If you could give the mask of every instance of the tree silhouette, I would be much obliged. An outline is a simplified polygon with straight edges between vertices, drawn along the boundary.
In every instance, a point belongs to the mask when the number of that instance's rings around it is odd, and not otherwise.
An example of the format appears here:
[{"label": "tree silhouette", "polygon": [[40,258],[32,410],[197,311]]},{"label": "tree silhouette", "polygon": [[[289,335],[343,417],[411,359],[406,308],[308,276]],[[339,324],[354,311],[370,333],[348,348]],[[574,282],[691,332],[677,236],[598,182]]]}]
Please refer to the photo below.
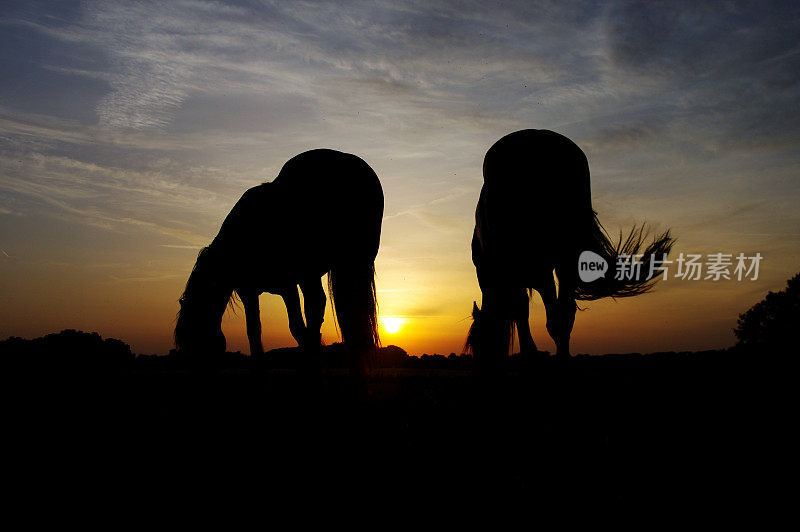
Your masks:
[{"label": "tree silhouette", "polygon": [[0,341],[0,363],[6,365],[17,365],[38,366],[43,370],[52,370],[59,371],[68,370],[107,369],[113,367],[120,367],[133,361],[134,356],[129,345],[120,340],[112,338],[103,339],[97,332],[89,333],[72,329],[66,329],[58,333],[54,333],[30,340],[14,337]]},{"label": "tree silhouette", "polygon": [[800,272],[792,278],[787,281],[787,287],[779,292],[769,292],[764,299],[739,316],[738,324],[734,331],[738,341],[736,346],[751,347],[787,348],[796,335],[800,320]]}]

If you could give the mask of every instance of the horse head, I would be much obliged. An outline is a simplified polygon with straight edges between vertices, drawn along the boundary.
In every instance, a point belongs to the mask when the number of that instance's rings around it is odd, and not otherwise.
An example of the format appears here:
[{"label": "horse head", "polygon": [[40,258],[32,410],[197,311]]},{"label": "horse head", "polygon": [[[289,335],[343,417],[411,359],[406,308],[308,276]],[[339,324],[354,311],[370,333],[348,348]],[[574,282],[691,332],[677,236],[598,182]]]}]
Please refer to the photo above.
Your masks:
[{"label": "horse head", "polygon": [[469,329],[465,345],[465,350],[473,355],[475,358],[479,358],[484,346],[485,341],[484,336],[484,331],[482,325],[482,312],[476,301],[473,301],[473,307],[471,315],[473,320],[472,324]]},{"label": "horse head", "polygon": [[191,354],[204,353],[224,353],[226,348],[226,340],[221,328],[221,319],[216,319],[214,311],[204,302],[188,299],[184,295],[179,300],[180,308],[177,319],[174,334],[175,344],[178,351]]},{"label": "horse head", "polygon": [[209,248],[202,248],[185,290],[179,300],[180,308],[177,318],[174,334],[175,344],[178,351],[193,355],[202,354],[225,353],[226,341],[221,327],[222,317],[228,304],[232,292],[220,278],[221,270],[210,257],[208,252]]},{"label": "horse head", "polygon": [[468,332],[465,349],[472,354],[477,363],[491,359],[501,359],[507,357],[513,336],[514,329],[513,322],[501,312],[487,308],[485,303],[482,308],[478,306],[477,302],[473,302],[472,316],[473,321]]}]

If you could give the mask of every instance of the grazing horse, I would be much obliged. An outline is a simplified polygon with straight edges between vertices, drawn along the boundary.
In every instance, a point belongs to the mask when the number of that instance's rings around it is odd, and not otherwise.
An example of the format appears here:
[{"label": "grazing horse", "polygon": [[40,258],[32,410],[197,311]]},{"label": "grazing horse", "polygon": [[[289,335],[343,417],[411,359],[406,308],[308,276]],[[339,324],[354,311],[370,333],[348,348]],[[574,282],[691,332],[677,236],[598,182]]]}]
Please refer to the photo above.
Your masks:
[{"label": "grazing horse", "polygon": [[[467,340],[467,349],[473,352],[477,362],[503,360],[513,342],[514,329],[518,332],[521,352],[536,352],[528,321],[529,301],[533,289],[540,293],[546,309],[546,329],[555,342],[558,355],[569,356],[569,341],[579,300],[594,300],[606,297],[629,297],[648,292],[657,280],[657,276],[646,275],[654,261],[663,260],[674,242],[668,231],[654,238],[652,243],[642,250],[647,235],[644,225],[633,228],[626,238],[613,245],[592,208],[588,161],[582,150],[568,138],[552,131],[528,129],[508,134],[495,143],[486,154],[483,166],[484,182],[476,210],[476,222],[472,240],[472,256],[482,294],[482,307],[473,304],[473,322]],[[602,257],[612,269],[619,258],[639,256],[641,278],[611,275],[589,282],[580,280],[578,268],[579,256],[586,249]],[[557,291],[553,274],[554,270],[558,281]]]},{"label": "grazing horse", "polygon": [[[319,351],[326,299],[320,278],[327,273],[331,302],[345,344],[351,354],[351,371],[364,373],[367,361],[378,345],[374,261],[378,252],[384,204],[382,187],[376,174],[365,161],[356,156],[328,149],[317,149],[300,154],[287,161],[275,179],[247,190],[229,213],[211,244],[201,250],[182,296],[175,331],[175,343],[179,351],[202,355],[224,352],[226,345],[220,322],[235,291],[244,307],[251,356],[263,353],[258,296],[265,291],[282,296],[288,313],[290,332],[301,348]],[[298,288],[303,292],[305,321],[301,312]]]}]

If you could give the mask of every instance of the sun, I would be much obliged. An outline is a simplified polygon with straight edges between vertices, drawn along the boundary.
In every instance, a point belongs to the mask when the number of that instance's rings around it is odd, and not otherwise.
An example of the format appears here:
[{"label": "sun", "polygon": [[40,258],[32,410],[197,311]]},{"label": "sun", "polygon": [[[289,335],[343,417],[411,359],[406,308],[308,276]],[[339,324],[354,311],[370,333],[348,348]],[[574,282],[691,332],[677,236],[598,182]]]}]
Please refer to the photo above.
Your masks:
[{"label": "sun", "polygon": [[380,322],[383,328],[387,333],[391,334],[395,334],[399,332],[402,328],[405,322],[403,318],[392,316],[388,316],[384,317],[380,317]]}]

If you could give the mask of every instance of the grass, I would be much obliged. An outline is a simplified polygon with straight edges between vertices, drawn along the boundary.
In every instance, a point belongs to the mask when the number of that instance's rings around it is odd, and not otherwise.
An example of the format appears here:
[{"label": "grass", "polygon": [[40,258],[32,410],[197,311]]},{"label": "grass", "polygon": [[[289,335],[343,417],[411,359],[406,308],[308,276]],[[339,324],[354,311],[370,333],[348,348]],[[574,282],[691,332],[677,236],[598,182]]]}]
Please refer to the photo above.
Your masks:
[{"label": "grass", "polygon": [[103,371],[48,374],[4,372],[6,416],[4,423],[8,456],[15,456],[8,478],[24,483],[32,478],[89,479],[125,492],[133,480],[147,482],[156,492],[171,486],[172,493],[215,492],[260,478],[257,489],[272,497],[309,489],[312,500],[346,496],[415,497],[432,500],[463,501],[480,495],[487,501],[578,501],[615,511],[643,504],[672,504],[718,496],[723,500],[760,496],[769,485],[770,472],[782,466],[784,439],[793,416],[788,398],[792,385],[780,359],[715,352],[702,354],[578,357],[564,361],[541,357],[513,368],[506,377],[485,383],[463,369],[382,368],[369,375],[367,398],[355,398],[346,371],[326,369],[318,379],[287,369],[230,368],[198,373],[183,368],[125,367]]}]

